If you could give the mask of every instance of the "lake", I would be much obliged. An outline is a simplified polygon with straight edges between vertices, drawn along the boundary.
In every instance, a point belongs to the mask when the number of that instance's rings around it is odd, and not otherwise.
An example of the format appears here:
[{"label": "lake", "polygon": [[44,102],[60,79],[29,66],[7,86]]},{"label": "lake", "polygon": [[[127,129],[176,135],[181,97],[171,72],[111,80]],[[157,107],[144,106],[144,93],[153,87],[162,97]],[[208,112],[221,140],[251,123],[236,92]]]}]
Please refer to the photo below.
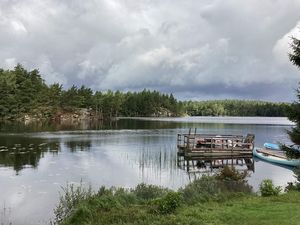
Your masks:
[{"label": "lake", "polygon": [[[256,136],[255,140],[256,146],[262,146],[264,142],[279,142],[290,143],[286,132],[294,124],[285,118],[239,117],[186,117],[184,118],[122,118],[108,124],[99,124],[94,122],[77,124],[0,124],[0,224],[27,225],[47,224],[53,213],[53,209],[58,202],[59,194],[67,183],[79,183],[90,184],[94,189],[98,189],[101,185],[112,186],[133,187],[139,183],[143,182],[160,185],[174,189],[185,185],[192,179],[189,173],[177,165],[176,154],[176,141],[177,133],[187,133],[189,128],[197,128],[197,133],[236,134],[243,134],[252,133]],[[276,185],[284,185],[288,182],[294,180],[292,169],[271,164],[255,159],[254,164],[254,171],[250,172],[249,183],[257,190],[260,182],[266,178],[272,179]]]}]

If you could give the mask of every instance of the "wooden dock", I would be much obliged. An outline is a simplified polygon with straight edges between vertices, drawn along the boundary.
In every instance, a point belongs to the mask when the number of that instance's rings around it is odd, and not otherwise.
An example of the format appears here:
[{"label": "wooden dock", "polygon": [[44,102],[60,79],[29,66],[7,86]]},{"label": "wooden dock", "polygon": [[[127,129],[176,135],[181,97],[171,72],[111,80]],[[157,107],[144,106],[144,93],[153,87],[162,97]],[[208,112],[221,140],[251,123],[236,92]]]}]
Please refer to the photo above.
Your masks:
[{"label": "wooden dock", "polygon": [[213,156],[218,157],[229,156],[242,157],[246,155],[251,155],[254,147],[254,140],[255,136],[252,134],[248,134],[247,136],[237,135],[227,135],[205,134],[197,134],[195,129],[193,134],[190,129],[188,134],[177,134],[177,140],[178,156],[182,156],[187,158],[202,157],[211,157]]},{"label": "wooden dock", "polygon": [[194,130],[189,129],[188,134],[177,134],[177,159],[178,167],[187,171],[188,173],[193,175],[205,173],[212,173],[220,168],[227,166],[238,168],[244,171],[247,170],[254,171],[254,162],[252,152],[254,148],[254,134],[249,134],[245,136],[239,135],[227,135],[205,134],[197,134],[196,129]]}]

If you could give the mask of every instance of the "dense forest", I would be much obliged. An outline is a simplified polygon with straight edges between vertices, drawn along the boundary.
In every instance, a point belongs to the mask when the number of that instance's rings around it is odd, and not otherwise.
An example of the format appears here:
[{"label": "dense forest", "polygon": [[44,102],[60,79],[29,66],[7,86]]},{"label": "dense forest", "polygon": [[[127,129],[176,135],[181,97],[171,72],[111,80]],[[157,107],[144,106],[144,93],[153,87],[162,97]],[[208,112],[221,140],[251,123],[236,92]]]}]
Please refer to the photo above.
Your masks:
[{"label": "dense forest", "polygon": [[291,105],[287,103],[279,103],[259,101],[249,100],[213,100],[209,101],[190,101],[184,102],[184,106],[186,113],[192,116],[269,116],[274,117],[281,116],[285,116],[288,108]]},{"label": "dense forest", "polygon": [[256,101],[232,100],[198,101],[200,102],[190,101],[183,102],[176,100],[172,94],[163,94],[157,91],[144,90],[140,92],[128,92],[124,93],[119,91],[114,92],[109,90],[104,92],[96,91],[84,86],[78,87],[74,85],[68,89],[64,89],[62,85],[58,83],[47,85],[42,78],[38,70],[28,71],[18,64],[13,70],[6,70],[0,69],[0,118],[5,119],[15,119],[24,118],[24,115],[34,115],[43,118],[52,118],[59,114],[66,112],[71,112],[77,109],[83,108],[92,110],[98,118],[111,118],[117,116],[180,116],[185,114],[193,116],[219,116],[223,115],[230,116],[284,116],[286,108],[290,105],[286,103],[275,103]]},{"label": "dense forest", "polygon": [[144,90],[140,92],[131,92],[123,93],[118,91],[114,92],[109,90],[105,92],[96,91],[84,86],[79,87],[73,86],[68,89],[63,89],[62,85],[58,83],[47,85],[42,78],[38,70],[28,71],[18,64],[13,70],[6,70],[0,69],[0,117],[10,119],[19,118],[27,114],[40,115],[45,118],[53,117],[58,112],[72,111],[77,108],[84,108],[93,109],[95,113],[103,118],[109,118],[120,115],[125,116],[176,116],[182,114],[182,104],[175,99],[172,94],[162,94],[156,91]]}]

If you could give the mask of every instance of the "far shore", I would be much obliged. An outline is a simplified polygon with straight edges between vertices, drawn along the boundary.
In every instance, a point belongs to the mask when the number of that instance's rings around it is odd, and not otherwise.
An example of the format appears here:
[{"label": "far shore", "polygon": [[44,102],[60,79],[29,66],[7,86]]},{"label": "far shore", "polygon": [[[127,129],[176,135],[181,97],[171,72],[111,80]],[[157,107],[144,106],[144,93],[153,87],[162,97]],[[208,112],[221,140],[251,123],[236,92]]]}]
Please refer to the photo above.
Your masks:
[{"label": "far shore", "polygon": [[123,119],[139,120],[150,121],[176,122],[193,123],[212,123],[235,124],[246,124],[267,125],[274,125],[291,126],[295,125],[295,123],[291,121],[286,117],[263,117],[255,116],[257,117],[239,116],[185,116],[181,117],[117,117],[118,120]]}]

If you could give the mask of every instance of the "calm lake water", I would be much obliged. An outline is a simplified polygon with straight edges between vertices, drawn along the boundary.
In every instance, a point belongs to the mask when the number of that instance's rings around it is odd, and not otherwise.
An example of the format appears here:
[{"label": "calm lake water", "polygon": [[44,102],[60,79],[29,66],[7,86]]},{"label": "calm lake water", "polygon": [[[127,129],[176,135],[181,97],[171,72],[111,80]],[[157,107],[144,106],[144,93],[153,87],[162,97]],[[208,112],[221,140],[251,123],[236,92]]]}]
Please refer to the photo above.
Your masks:
[{"label": "calm lake water", "polygon": [[[293,124],[285,118],[229,117],[190,117],[188,118],[138,118],[134,119],[124,118],[110,124],[101,124],[91,123],[67,125],[47,124],[0,124],[0,223],[8,224],[11,222],[15,225],[28,225],[47,224],[52,216],[53,209],[57,203],[61,187],[69,183],[80,183],[91,184],[95,190],[101,185],[112,186],[133,187],[139,183],[143,182],[160,185],[175,189],[188,183],[196,174],[192,175],[183,169],[178,167],[176,157],[176,141],[177,133],[187,133],[189,128],[197,128],[197,133],[236,134],[254,133],[256,137],[255,142],[257,146],[262,146],[264,142],[289,142],[286,132]],[[249,183],[257,190],[259,183],[266,178],[272,179],[276,185],[284,185],[288,182],[294,180],[292,169],[271,164],[255,159],[254,172],[250,172]]]}]

